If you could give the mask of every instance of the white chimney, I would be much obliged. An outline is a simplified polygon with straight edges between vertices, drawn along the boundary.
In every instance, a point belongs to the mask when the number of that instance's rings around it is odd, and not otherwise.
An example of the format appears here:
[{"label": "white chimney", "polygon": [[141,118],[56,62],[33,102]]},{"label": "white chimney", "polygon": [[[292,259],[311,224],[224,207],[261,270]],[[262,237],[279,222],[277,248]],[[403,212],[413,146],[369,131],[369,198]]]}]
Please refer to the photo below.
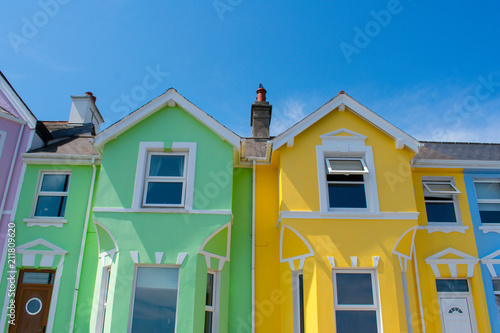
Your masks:
[{"label": "white chimney", "polygon": [[95,103],[97,98],[90,92],[86,92],[85,96],[71,96],[73,102],[72,103],[69,120],[68,122],[71,124],[79,124],[94,123],[95,131],[97,134],[100,130],[100,126],[104,121]]}]

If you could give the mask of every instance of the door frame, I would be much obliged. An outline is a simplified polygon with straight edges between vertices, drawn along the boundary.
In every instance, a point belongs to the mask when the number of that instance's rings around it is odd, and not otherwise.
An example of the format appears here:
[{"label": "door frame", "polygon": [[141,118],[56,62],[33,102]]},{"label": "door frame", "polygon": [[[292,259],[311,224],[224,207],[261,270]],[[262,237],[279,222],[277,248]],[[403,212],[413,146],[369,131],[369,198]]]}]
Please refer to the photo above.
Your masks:
[{"label": "door frame", "polygon": [[439,310],[441,320],[442,330],[443,333],[445,329],[444,318],[441,305],[441,298],[466,298],[468,302],[469,308],[469,317],[471,324],[473,333],[478,333],[478,328],[476,319],[474,306],[472,296],[470,290],[470,284],[468,278],[467,281],[469,288],[469,292],[437,292],[438,296]]}]

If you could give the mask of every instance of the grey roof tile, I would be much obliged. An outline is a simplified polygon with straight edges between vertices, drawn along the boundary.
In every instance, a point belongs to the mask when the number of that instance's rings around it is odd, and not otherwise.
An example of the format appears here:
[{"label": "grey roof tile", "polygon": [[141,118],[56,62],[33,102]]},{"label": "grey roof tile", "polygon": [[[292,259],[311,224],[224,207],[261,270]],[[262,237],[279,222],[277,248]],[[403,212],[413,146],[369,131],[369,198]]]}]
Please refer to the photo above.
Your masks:
[{"label": "grey roof tile", "polygon": [[34,154],[41,153],[45,154],[50,153],[56,154],[71,155],[93,155],[98,156],[99,154],[90,141],[91,136],[82,136],[80,137],[72,137],[55,142],[44,147],[29,151],[30,154]]},{"label": "grey roof tile", "polygon": [[421,148],[414,158],[417,160],[425,160],[429,159],[442,160],[471,160],[494,161],[500,161],[500,144],[486,143],[465,143],[443,142],[426,142],[421,142]]}]

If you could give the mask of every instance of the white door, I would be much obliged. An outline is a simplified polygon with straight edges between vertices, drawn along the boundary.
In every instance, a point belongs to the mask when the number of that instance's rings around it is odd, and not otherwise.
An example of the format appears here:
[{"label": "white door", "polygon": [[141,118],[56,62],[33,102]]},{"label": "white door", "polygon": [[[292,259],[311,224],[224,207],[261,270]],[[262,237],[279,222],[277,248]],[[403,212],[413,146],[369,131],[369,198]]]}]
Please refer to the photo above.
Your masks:
[{"label": "white door", "polygon": [[473,333],[471,320],[469,308],[469,302],[467,297],[441,297],[440,300],[440,305],[441,313],[443,321],[443,333]]}]

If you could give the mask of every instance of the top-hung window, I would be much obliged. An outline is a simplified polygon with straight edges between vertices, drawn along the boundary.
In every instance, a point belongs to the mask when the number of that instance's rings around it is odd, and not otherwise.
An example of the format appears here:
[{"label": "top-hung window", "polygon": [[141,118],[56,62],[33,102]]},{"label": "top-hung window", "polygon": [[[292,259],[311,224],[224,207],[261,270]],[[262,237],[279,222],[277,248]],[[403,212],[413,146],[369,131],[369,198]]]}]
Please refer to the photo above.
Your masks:
[{"label": "top-hung window", "polygon": [[366,189],[365,190],[366,178],[369,172],[363,158],[326,158],[327,173],[326,177],[328,189],[329,207],[332,208],[367,208]]},{"label": "top-hung window", "polygon": [[144,184],[144,189],[143,206],[148,207],[184,207],[186,187],[187,161],[188,153],[170,153],[152,152],[148,154],[147,171]]},{"label": "top-hung window", "polygon": [[460,192],[451,180],[434,181],[434,180],[423,181],[423,183],[425,204],[427,213],[428,223],[455,223],[459,222],[459,216],[457,196]]}]

